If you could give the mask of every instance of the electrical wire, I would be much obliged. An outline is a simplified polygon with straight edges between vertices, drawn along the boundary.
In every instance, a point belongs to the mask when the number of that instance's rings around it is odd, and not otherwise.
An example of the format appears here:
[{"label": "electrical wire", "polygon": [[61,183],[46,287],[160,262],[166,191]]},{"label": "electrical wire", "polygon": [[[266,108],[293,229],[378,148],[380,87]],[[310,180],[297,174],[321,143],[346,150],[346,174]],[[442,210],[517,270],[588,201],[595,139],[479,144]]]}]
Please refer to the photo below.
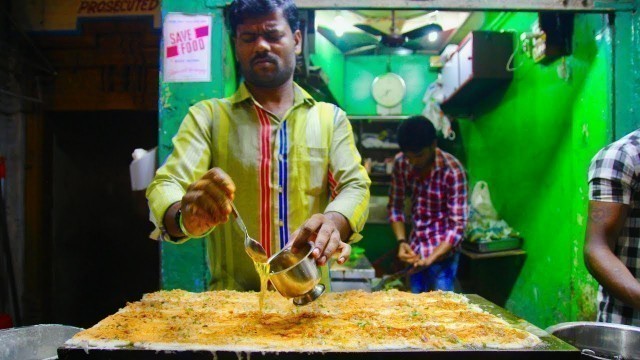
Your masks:
[{"label": "electrical wire", "polygon": [[523,64],[525,62],[522,62],[518,65],[514,67],[511,67],[511,65],[514,60],[515,55],[520,48],[521,44],[519,37],[517,36],[518,32],[517,31],[513,29],[508,29],[510,30],[505,30],[502,32],[510,32],[514,33],[515,36],[514,36],[516,43],[514,46],[514,49],[509,58],[505,66],[505,70],[508,72],[515,72],[516,69],[520,68]]}]

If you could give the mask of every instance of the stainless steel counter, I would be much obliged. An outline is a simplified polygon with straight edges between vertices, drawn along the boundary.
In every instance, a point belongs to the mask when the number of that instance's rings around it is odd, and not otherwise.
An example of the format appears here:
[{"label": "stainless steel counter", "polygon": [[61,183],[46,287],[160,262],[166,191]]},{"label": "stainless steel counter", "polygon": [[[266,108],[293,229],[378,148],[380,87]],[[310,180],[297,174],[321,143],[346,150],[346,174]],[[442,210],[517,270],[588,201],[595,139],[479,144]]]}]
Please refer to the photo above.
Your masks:
[{"label": "stainless steel counter", "polygon": [[332,291],[337,292],[351,290],[361,290],[370,292],[372,288],[371,280],[375,277],[375,271],[368,259],[363,255],[362,255],[341,265],[335,262],[330,267],[331,289]]},{"label": "stainless steel counter", "polygon": [[63,360],[98,359],[124,360],[129,359],[143,360],[150,359],[234,359],[301,359],[342,359],[346,360],[373,359],[392,359],[402,357],[403,360],[444,359],[512,359],[577,360],[581,358],[579,350],[498,306],[477,295],[466,295],[472,303],[477,304],[484,310],[500,317],[515,327],[526,330],[540,337],[542,344],[533,348],[523,349],[509,349],[501,350],[485,348],[475,348],[451,350],[431,350],[399,349],[380,351],[343,352],[335,351],[316,352],[270,351],[258,351],[254,352],[221,350],[178,350],[168,348],[167,350],[150,350],[135,348],[106,349],[65,346],[58,349],[59,359]]}]

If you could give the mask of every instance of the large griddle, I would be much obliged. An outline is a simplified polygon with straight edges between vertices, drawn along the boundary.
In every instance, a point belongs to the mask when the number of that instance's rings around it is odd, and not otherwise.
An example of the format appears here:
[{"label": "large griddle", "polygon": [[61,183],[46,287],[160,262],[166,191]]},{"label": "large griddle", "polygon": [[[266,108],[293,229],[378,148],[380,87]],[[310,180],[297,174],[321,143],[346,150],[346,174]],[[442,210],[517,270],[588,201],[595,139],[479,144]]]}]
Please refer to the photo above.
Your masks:
[{"label": "large griddle", "polygon": [[191,359],[195,360],[230,359],[237,360],[248,359],[297,359],[301,358],[310,359],[341,359],[348,360],[371,359],[385,359],[402,358],[402,360],[425,359],[534,359],[581,359],[579,350],[522,319],[517,317],[506,310],[477,295],[466,295],[472,303],[479,305],[483,310],[500,317],[516,327],[530,332],[540,337],[544,343],[534,348],[517,350],[500,350],[485,348],[458,350],[428,350],[402,349],[383,351],[340,352],[336,351],[311,352],[262,351],[198,350],[176,350],[171,348],[155,350],[126,347],[114,349],[96,348],[88,348],[65,345],[58,349],[59,360],[78,360],[82,359],[99,360],[112,360]]}]

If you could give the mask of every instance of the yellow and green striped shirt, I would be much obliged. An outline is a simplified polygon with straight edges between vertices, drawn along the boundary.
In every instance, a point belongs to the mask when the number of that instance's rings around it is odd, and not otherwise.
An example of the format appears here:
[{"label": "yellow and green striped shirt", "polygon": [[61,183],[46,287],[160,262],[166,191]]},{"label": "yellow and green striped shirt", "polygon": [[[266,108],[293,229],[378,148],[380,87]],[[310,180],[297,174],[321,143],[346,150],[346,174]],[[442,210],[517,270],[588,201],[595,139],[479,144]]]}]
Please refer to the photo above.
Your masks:
[{"label": "yellow and green striped shirt", "polygon": [[[313,214],[334,211],[341,213],[347,219],[354,234],[350,241],[356,241],[368,215],[369,191],[370,182],[355,145],[351,126],[344,112],[335,105],[316,101],[298,85],[294,83],[294,104],[281,119],[267,111],[255,101],[243,83],[234,95],[228,98],[202,101],[191,107],[173,141],[174,150],[161,167],[147,190],[147,196],[159,239],[167,239],[162,222],[164,214],[171,204],[181,200],[188,186],[213,167],[220,167],[230,175],[236,186],[235,203],[245,222],[250,236],[261,242],[270,255],[281,249],[289,240],[289,235]],[[246,255],[243,245],[243,235],[233,221],[218,226],[209,236],[208,255],[212,278],[210,289],[259,290],[259,280],[250,258]],[[325,284],[328,279],[328,270],[322,269]]]}]

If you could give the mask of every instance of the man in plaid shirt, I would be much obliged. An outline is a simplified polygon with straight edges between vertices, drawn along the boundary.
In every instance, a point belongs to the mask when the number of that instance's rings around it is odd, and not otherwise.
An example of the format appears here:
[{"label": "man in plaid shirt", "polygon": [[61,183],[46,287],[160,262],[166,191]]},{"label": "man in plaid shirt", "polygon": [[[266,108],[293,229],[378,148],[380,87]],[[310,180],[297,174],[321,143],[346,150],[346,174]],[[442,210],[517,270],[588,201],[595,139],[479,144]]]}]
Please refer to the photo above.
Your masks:
[{"label": "man in plaid shirt", "polygon": [[[436,142],[436,132],[432,123],[423,116],[416,116],[403,121],[398,128],[398,142],[402,151],[395,157],[388,206],[391,225],[399,245],[398,256],[400,260],[413,265],[418,271],[410,276],[411,291],[416,293],[434,290],[443,290],[452,291],[457,268],[459,255],[455,250],[462,240],[467,219],[467,178],[462,164],[452,155],[438,148]],[[411,197],[412,230],[408,239],[405,231],[404,200],[406,195]]]},{"label": "man in plaid shirt", "polygon": [[598,321],[640,326],[640,130],[636,130],[619,140],[609,145],[596,154],[591,163],[589,173],[590,197],[584,255],[587,268],[600,284],[598,295]]}]

